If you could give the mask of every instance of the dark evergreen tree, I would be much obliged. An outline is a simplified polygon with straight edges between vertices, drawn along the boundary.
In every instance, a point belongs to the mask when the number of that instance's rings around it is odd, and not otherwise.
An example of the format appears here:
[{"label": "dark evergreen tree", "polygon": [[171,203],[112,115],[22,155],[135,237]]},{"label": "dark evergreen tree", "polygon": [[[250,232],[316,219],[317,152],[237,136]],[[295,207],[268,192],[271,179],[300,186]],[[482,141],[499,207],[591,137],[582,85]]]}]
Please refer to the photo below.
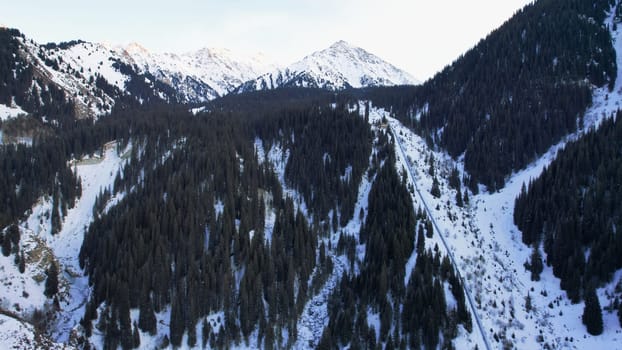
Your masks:
[{"label": "dark evergreen tree", "polygon": [[2,254],[6,257],[8,257],[10,255],[11,251],[11,240],[5,235],[0,235],[2,238]]},{"label": "dark evergreen tree", "polygon": [[536,244],[533,248],[530,260],[531,278],[532,281],[539,281],[540,279],[540,275],[543,270],[543,265],[542,258],[540,253],[539,248]]},{"label": "dark evergreen tree", "polygon": [[18,265],[18,269],[20,273],[24,273],[25,271],[25,258],[23,250],[20,255],[20,257]]},{"label": "dark evergreen tree", "polygon": [[585,298],[585,304],[584,311],[582,317],[583,324],[586,325],[587,331],[592,335],[598,335],[602,334],[603,330],[603,325],[602,312],[598,298],[598,297],[594,288],[589,288],[586,292]]},{"label": "dark evergreen tree", "polygon": [[183,318],[181,302],[177,297],[173,302],[170,316],[170,320],[169,325],[170,329],[169,333],[170,337],[170,341],[173,346],[178,347],[181,345],[182,337],[185,330],[184,327],[184,318]]},{"label": "dark evergreen tree", "polygon": [[459,188],[458,188],[456,192],[456,205],[459,207],[463,207],[464,203],[463,201],[463,197],[461,192]]},{"label": "dark evergreen tree", "polygon": [[458,170],[455,166],[452,170],[448,179],[450,188],[451,188],[459,190],[461,186],[460,179],[460,175]]},{"label": "dark evergreen tree", "polygon": [[155,313],[152,306],[152,302],[148,290],[143,290],[143,296],[141,299],[140,306],[139,321],[138,325],[143,332],[147,332],[152,335],[155,335],[157,326]]},{"label": "dark evergreen tree", "polygon": [[440,187],[439,187],[440,185],[438,180],[435,176],[433,179],[433,183],[430,192],[434,197],[438,198],[441,196]]},{"label": "dark evergreen tree", "polygon": [[49,298],[55,296],[58,291],[58,270],[56,265],[54,261],[51,261],[49,266],[46,272],[47,277],[45,283],[44,295]]},{"label": "dark evergreen tree", "polygon": [[133,328],[133,337],[132,335],[133,341],[133,348],[139,348],[140,346],[140,334],[138,330],[138,327],[134,321]]}]

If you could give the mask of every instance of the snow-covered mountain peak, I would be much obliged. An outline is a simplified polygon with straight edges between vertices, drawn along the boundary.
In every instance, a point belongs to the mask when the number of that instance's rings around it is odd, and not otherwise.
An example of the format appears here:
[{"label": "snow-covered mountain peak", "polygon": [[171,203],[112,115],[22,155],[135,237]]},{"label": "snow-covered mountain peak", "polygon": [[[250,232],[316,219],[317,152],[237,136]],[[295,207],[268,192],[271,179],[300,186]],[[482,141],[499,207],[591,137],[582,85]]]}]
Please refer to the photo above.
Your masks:
[{"label": "snow-covered mountain peak", "polygon": [[150,53],[148,49],[136,42],[133,42],[122,48],[129,54],[132,55],[140,54],[138,55],[150,55]]},{"label": "snow-covered mountain peak", "polygon": [[349,48],[353,48],[353,46],[344,40],[338,40],[329,47],[340,47]]},{"label": "snow-covered mountain peak", "polygon": [[248,71],[252,71],[256,74],[252,78],[276,68],[276,65],[265,55],[261,53],[251,54],[247,54],[235,52],[227,48],[219,48],[208,47],[192,52],[188,52],[180,55],[186,60],[198,65],[211,66],[215,66],[214,68],[221,68],[216,66],[221,65],[225,68],[236,68]]},{"label": "snow-covered mountain peak", "polygon": [[343,40],[339,40],[327,48],[321,51],[322,52],[326,52],[347,53],[358,52],[362,51],[364,52],[366,51],[349,43]]},{"label": "snow-covered mountain peak", "polygon": [[203,102],[226,94],[241,84],[275,68],[275,66],[259,56],[243,55],[224,48],[205,48],[180,54],[172,53],[151,53],[138,44],[131,44],[123,48],[123,53],[131,63],[137,65],[140,71],[151,73],[158,79],[171,86],[183,96],[185,101],[194,102]]},{"label": "snow-covered mountain peak", "polygon": [[230,49],[226,48],[216,47],[205,47],[196,51],[187,52],[186,55],[193,55],[213,57],[233,57],[233,53]]},{"label": "snow-covered mountain peak", "polygon": [[352,87],[356,88],[374,86],[403,85],[412,85],[421,83],[411,75],[361,48],[353,46],[345,41],[340,40],[323,50],[315,52],[292,64],[284,69],[278,69],[263,75],[254,80],[247,82],[235,91],[240,92],[269,89],[290,86],[326,88],[324,89],[338,90]]}]

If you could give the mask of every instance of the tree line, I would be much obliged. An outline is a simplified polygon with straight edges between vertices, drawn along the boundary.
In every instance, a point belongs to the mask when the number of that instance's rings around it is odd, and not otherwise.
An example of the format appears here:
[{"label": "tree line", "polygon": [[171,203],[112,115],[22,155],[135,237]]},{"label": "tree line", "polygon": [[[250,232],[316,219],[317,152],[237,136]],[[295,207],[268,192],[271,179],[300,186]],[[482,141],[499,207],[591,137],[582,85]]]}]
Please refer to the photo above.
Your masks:
[{"label": "tree line", "polygon": [[[565,290],[571,301],[576,303],[585,298],[586,305],[594,305],[594,288],[611,281],[614,273],[622,267],[622,237],[615,231],[622,223],[622,208],[619,199],[622,194],[622,158],[620,151],[622,144],[622,130],[621,113],[617,112],[615,118],[606,119],[597,130],[592,130],[576,141],[568,144],[538,178],[524,185],[515,203],[514,221],[522,232],[523,242],[537,249],[542,246],[547,255],[546,264],[552,266],[554,274],[561,279],[561,288]],[[532,260],[541,259],[539,255],[532,255]],[[536,262],[536,266],[541,266],[541,262]]]}]

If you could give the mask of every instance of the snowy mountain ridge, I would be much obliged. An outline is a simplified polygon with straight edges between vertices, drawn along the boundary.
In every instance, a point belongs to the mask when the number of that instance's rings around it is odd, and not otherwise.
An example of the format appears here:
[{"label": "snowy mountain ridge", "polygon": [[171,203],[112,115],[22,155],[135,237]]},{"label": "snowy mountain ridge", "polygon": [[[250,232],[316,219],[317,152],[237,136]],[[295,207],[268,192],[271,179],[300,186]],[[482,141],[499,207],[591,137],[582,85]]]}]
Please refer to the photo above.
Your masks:
[{"label": "snowy mountain ridge", "polygon": [[342,40],[323,50],[315,52],[292,64],[282,69],[278,69],[245,83],[235,91],[239,93],[248,91],[272,89],[280,87],[309,87],[333,90],[378,86],[401,85],[415,85],[421,83],[408,73],[398,68],[361,48],[353,46]]},{"label": "snowy mountain ridge", "polygon": [[[129,62],[137,66],[141,72],[149,72],[157,78],[170,85],[185,96],[185,100],[192,102],[204,102],[226,94],[244,82],[254,78],[276,67],[264,54],[242,55],[223,48],[205,48],[192,52],[187,52],[182,54],[168,53],[153,53],[136,43],[132,43],[124,47],[116,48]],[[206,94],[193,86],[203,84],[208,88]]]},{"label": "snowy mountain ridge", "polygon": [[[80,118],[100,116],[109,112],[118,99],[128,97],[141,103],[156,99],[167,102],[188,103],[203,103],[225,95],[233,91],[237,93],[281,87],[312,87],[333,90],[348,88],[410,84],[419,84],[417,80],[407,73],[366,51],[340,40],[328,48],[311,54],[285,68],[279,67],[264,54],[244,55],[220,48],[204,48],[196,51],[179,54],[173,53],[154,53],[137,43],[121,46],[77,40],[59,43],[40,44],[19,33],[15,37],[20,43],[19,54],[26,64],[34,67],[35,79],[42,80],[35,84],[33,92],[47,90],[44,85],[52,84],[64,92],[65,99],[73,103],[76,117]],[[13,103],[6,106],[19,111],[34,112],[23,106]],[[20,113],[7,113],[12,118]],[[23,92],[29,94],[30,90]]]}]

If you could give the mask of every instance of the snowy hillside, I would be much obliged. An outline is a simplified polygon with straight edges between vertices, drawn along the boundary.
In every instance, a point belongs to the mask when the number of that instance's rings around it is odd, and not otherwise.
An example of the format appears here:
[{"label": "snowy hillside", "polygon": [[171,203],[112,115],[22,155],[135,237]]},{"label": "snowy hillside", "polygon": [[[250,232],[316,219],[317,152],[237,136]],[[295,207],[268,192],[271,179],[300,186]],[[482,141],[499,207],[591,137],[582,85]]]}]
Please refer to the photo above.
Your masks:
[{"label": "snowy hillside", "polygon": [[152,54],[137,44],[132,44],[125,47],[112,47],[108,45],[77,40],[60,43],[40,44],[17,32],[15,38],[19,44],[15,56],[19,55],[24,67],[32,67],[32,76],[25,75],[34,80],[31,86],[23,87],[22,95],[32,95],[31,100],[36,101],[24,107],[14,102],[8,105],[2,104],[0,108],[0,119],[6,119],[27,112],[35,113],[46,106],[47,85],[52,85],[64,94],[64,101],[69,101],[73,107],[73,113],[77,118],[95,117],[108,113],[119,98],[129,98],[141,103],[156,99],[172,102],[193,103],[207,101],[226,94],[244,82],[275,68],[263,55],[246,56],[236,55],[225,49],[205,49],[180,55],[172,54]]},{"label": "snowy hillside", "polygon": [[[539,175],[543,168],[553,160],[557,152],[567,140],[555,146],[542,158],[526,169],[512,176],[504,189],[495,193],[483,193],[470,197],[470,202],[463,207],[456,205],[456,190],[451,189],[446,179],[454,165],[462,171],[463,164],[454,161],[444,153],[434,151],[428,148],[424,140],[393,119],[385,112],[394,133],[397,137],[398,161],[408,170],[417,190],[413,195],[414,204],[425,207],[436,224],[435,241],[453,255],[472,297],[473,305],[481,323],[481,328],[492,348],[508,346],[519,348],[539,348],[548,346],[555,349],[576,348],[599,348],[620,349],[620,337],[617,316],[614,312],[604,312],[605,332],[597,338],[589,335],[581,321],[584,303],[572,304],[560,288],[560,280],[554,276],[550,267],[545,267],[540,281],[532,281],[528,270],[522,264],[530,259],[531,249],[522,243],[520,232],[513,223],[514,200],[520,191],[522,184]],[[433,178],[428,174],[430,154],[434,157],[442,195],[436,199],[430,192]],[[601,305],[609,305],[611,301],[608,296],[612,294],[621,277],[618,272],[612,283],[598,290]],[[589,113],[587,117],[600,115],[604,111],[619,104],[619,95],[614,102],[603,107],[599,101]],[[599,118],[590,118],[590,126],[598,123]],[[597,91],[596,96],[604,97]]]},{"label": "snowy hillside", "polygon": [[235,91],[240,92],[258,90],[273,89],[279,87],[310,87],[334,90],[375,86],[402,85],[414,85],[420,83],[414,77],[376,56],[362,49],[351,45],[344,41],[338,41],[326,49],[316,52],[289,66],[263,75],[242,85]]},{"label": "snowy hillside", "polygon": [[[302,103],[242,128],[248,120],[206,109],[207,119],[160,110],[101,119],[94,125],[76,125],[82,139],[67,137],[67,155],[59,156],[61,165],[76,174],[82,193],[70,208],[57,203],[57,192],[36,192],[12,221],[15,225],[0,228],[0,348],[36,349],[41,348],[119,348],[118,339],[128,328],[135,348],[193,349],[198,348],[357,348],[361,330],[370,343],[362,348],[390,348],[401,339],[400,348],[422,348],[405,342],[419,338],[419,334],[405,336],[406,314],[439,315],[428,311],[423,294],[436,290],[448,320],[457,323],[451,332],[430,328],[445,341],[425,348],[490,349],[622,349],[622,318],[617,312],[622,290],[622,269],[595,290],[602,309],[603,333],[592,337],[583,322],[584,301],[572,304],[549,262],[536,281],[527,267],[533,251],[550,260],[541,245],[527,246],[515,221],[515,200],[523,187],[553,163],[566,145],[583,137],[622,107],[622,69],[618,69],[615,85],[585,88],[592,101],[584,115],[577,115],[577,131],[558,139],[535,160],[505,177],[503,187],[467,187],[470,169],[465,170],[465,153],[455,157],[398,120],[395,109],[373,107],[373,101],[348,101],[349,106],[326,102],[326,113],[311,114],[300,123]],[[226,49],[203,49],[182,54],[154,53],[135,43],[120,48],[80,41],[41,45],[21,36],[18,54],[29,64],[9,73],[19,80],[20,69],[33,71],[25,92],[50,105],[60,100],[41,97],[60,93],[78,117],[98,118],[126,100],[147,104],[150,97],[166,102],[202,103],[228,94],[288,87],[304,87],[334,90],[419,83],[415,78],[365,50],[340,41],[281,70],[262,56],[240,56]],[[325,217],[315,213],[314,198],[331,193],[318,185],[307,193],[298,182],[313,182],[306,167],[296,167],[317,155],[319,180],[343,181],[339,188],[353,205],[352,215],[341,221],[345,211],[328,196]],[[426,273],[448,264],[457,285],[435,276],[439,288],[427,290],[423,279],[415,279],[426,249],[439,254]],[[324,116],[339,120],[341,111],[356,122],[343,125],[371,132],[369,138],[336,132],[340,124],[307,123]],[[0,122],[15,123],[33,107],[14,98],[8,105],[0,104]],[[371,221],[387,227],[392,220],[408,234],[426,236],[405,246],[398,238],[397,229],[388,230],[389,236],[373,235]],[[371,279],[356,279],[370,271],[414,292],[399,294]],[[622,27],[610,26],[617,65],[622,68]],[[407,247],[401,261],[392,249],[380,257],[374,256],[388,236],[392,246]],[[360,162],[353,156],[331,174],[331,165],[360,152],[359,145],[372,145]],[[381,186],[393,178],[381,175],[384,168],[394,171],[399,197]],[[386,272],[384,260],[400,261],[405,272],[404,276]],[[369,299],[378,295],[388,306],[369,303],[356,294],[365,289]],[[51,271],[57,271],[56,292],[47,293]],[[409,228],[403,208],[422,221]],[[330,343],[331,331],[337,336],[351,331],[355,336]],[[116,137],[92,154],[81,150]],[[457,322],[458,304],[469,317],[469,322]],[[417,307],[406,308],[409,294],[417,297]],[[429,111],[427,97],[414,119]],[[7,193],[23,191],[23,184],[7,186]],[[366,271],[367,265],[382,260],[381,269]],[[339,305],[345,299],[357,300],[350,309]],[[386,203],[400,201],[409,205],[395,209]],[[38,109],[44,123],[51,123],[42,109]],[[295,268],[309,264],[309,271],[297,272]],[[599,256],[586,248],[578,254]],[[334,145],[316,135],[330,135]],[[306,107],[314,113],[319,102]],[[46,141],[30,138],[30,145]],[[614,23],[613,12],[604,23]],[[4,129],[5,143],[11,134]],[[354,147],[340,149],[350,141]]]},{"label": "snowy hillside", "polygon": [[4,54],[3,60],[13,59],[15,65],[13,77],[4,77],[3,83],[11,88],[10,93],[11,103],[0,106],[0,118],[4,119],[22,114],[31,113],[54,118],[74,115],[77,119],[97,117],[110,112],[112,108],[119,99],[133,100],[140,103],[157,99],[169,102],[178,102],[177,94],[175,90],[152,79],[148,75],[137,73],[124,59],[120,54],[101,44],[78,41],[65,42],[57,44],[53,43],[42,45],[14,30],[8,30],[1,35],[13,45]]},{"label": "snowy hillside", "polygon": [[[73,208],[69,209],[61,231],[55,235],[51,234],[50,214],[52,203],[50,198],[43,197],[35,205],[26,220],[20,223],[22,253],[25,254],[25,271],[21,274],[11,256],[7,257],[0,255],[0,278],[4,291],[0,296],[0,312],[16,316],[12,318],[0,315],[0,344],[8,345],[7,339],[12,338],[13,344],[18,344],[17,348],[41,348],[31,341],[34,336],[31,323],[45,322],[52,331],[51,336],[58,342],[75,345],[72,333],[82,316],[85,302],[89,294],[88,277],[82,276],[78,261],[78,257],[83,237],[83,231],[93,220],[93,207],[96,198],[104,188],[111,186],[114,178],[124,161],[113,147],[109,147],[102,157],[97,156],[77,162],[74,167],[82,182],[82,195]],[[51,263],[56,264],[62,272],[59,276],[59,302],[57,312],[53,312],[55,307],[52,299],[45,298],[44,289],[46,277],[46,270]],[[37,334],[38,341],[50,341]],[[42,317],[37,317],[35,312],[41,312]],[[117,201],[116,197],[110,201]]]},{"label": "snowy hillside", "polygon": [[[248,56],[236,54],[227,49],[204,48],[195,52],[189,52],[181,54],[167,53],[152,53],[138,44],[133,43],[119,49],[129,61],[137,65],[142,72],[148,72],[164,82],[172,86],[184,96],[186,101],[195,102],[203,102],[226,94],[243,83],[275,68],[263,54]],[[205,84],[204,91],[196,87]]]},{"label": "snowy hillside", "polygon": [[[593,94],[593,105],[586,113],[583,126],[577,133],[570,135],[558,144],[553,146],[538,160],[509,178],[504,188],[497,192],[490,193],[482,191],[462,207],[456,205],[456,190],[450,188],[447,178],[452,168],[457,167],[462,174],[464,167],[461,159],[455,161],[444,153],[431,150],[424,140],[384,112],[397,139],[398,159],[410,173],[418,189],[414,198],[415,203],[427,207],[446,244],[445,248],[452,252],[473,298],[484,331],[493,349],[508,346],[519,348],[585,349],[590,348],[622,349],[620,327],[615,310],[603,310],[604,332],[599,336],[590,336],[582,323],[583,303],[572,304],[560,286],[560,280],[554,276],[551,267],[545,266],[540,281],[531,281],[530,272],[522,265],[530,258],[531,248],[522,243],[520,232],[513,222],[514,201],[520,192],[522,185],[537,177],[555,158],[557,153],[567,143],[577,139],[591,128],[597,127],[603,119],[612,115],[622,105],[622,72],[618,71],[615,87],[610,93],[606,88],[596,89]],[[597,290],[601,305],[609,306],[622,278],[622,271],[617,272],[610,283]],[[432,178],[429,174],[430,158],[432,154],[440,182],[441,196],[437,198],[430,193]],[[622,45],[622,30],[612,31],[615,49],[619,52]],[[616,58],[618,66],[622,65],[622,60],[619,53]],[[435,234],[436,239],[442,238]]]},{"label": "snowy hillside", "polygon": [[61,349],[68,349],[69,347],[51,341],[38,335],[32,325],[15,318],[0,313],[0,328],[3,330],[0,333],[0,343],[4,349],[17,349],[30,350],[41,349],[43,348],[52,350]]},{"label": "snowy hillside", "polygon": [[[105,91],[95,83],[99,76],[122,90],[127,78],[112,67],[111,53],[101,45],[75,41],[75,45],[61,47],[44,46],[24,37],[20,39],[23,48],[20,53],[26,61],[34,67],[34,76],[44,82],[54,84],[65,92],[65,97],[73,102],[76,116],[81,117],[93,117],[107,112],[114,104],[114,91]],[[41,90],[40,85],[36,90]]]}]

